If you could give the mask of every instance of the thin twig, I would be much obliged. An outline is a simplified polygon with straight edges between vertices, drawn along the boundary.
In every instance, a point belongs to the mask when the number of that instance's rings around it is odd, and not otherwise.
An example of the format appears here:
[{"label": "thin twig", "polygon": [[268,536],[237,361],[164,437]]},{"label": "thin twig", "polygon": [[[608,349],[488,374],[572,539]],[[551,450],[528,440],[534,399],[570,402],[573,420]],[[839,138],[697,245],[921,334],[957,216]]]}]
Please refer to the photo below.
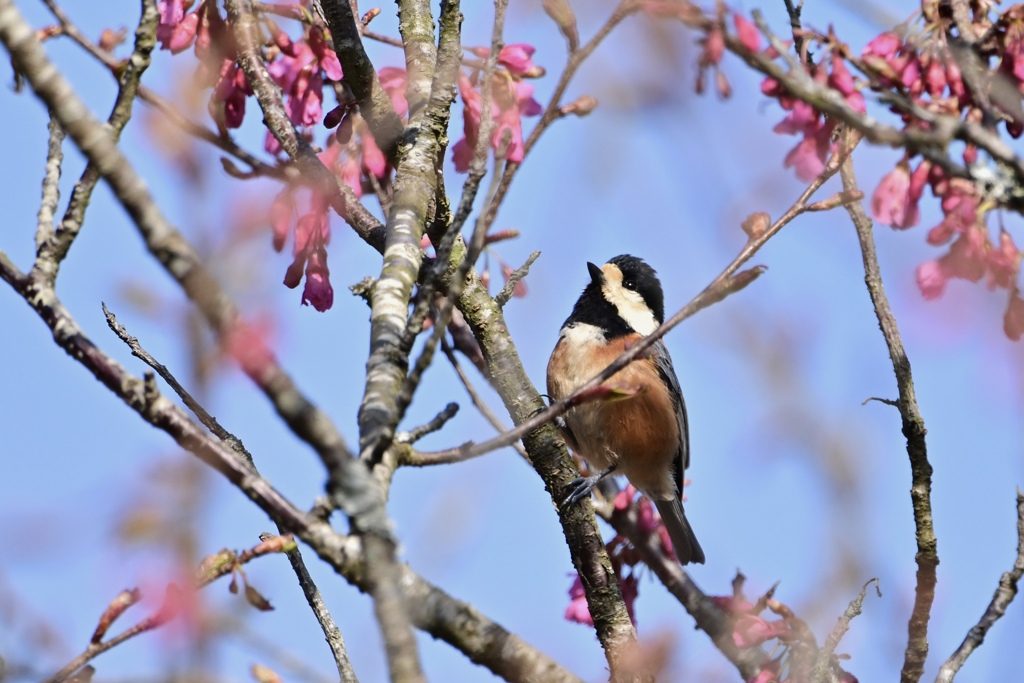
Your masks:
[{"label": "thin twig", "polygon": [[[350,661],[342,634],[329,611],[318,588],[313,580],[306,567],[299,548],[293,544],[291,548],[284,551],[287,556],[299,583],[301,589],[323,632],[334,658],[341,682],[346,683],[358,683],[358,679]],[[272,533],[260,533],[260,539],[265,541],[272,537]]]},{"label": "thin twig", "polygon": [[[901,676],[902,683],[915,683],[921,678],[928,651],[928,623],[935,594],[936,570],[939,560],[931,506],[931,482],[932,468],[928,460],[924,421],[916,400],[910,363],[902,343],[897,324],[884,291],[872,233],[872,222],[860,201],[844,205],[857,231],[863,259],[866,285],[891,358],[899,395],[898,404],[911,467],[911,495],[915,525],[917,549],[916,558],[918,569],[914,604],[908,626],[908,641]],[[844,190],[850,192],[858,189],[852,162],[848,158],[842,165],[841,173]],[[851,131],[846,139],[861,137]]]},{"label": "thin twig", "polygon": [[49,134],[44,178],[42,183],[41,202],[37,217],[36,246],[38,251],[51,238],[54,232],[54,214],[59,203],[60,193],[59,182],[62,170],[63,154],[62,145],[65,135],[64,131],[59,122],[50,116],[48,126]]},{"label": "thin twig", "polygon": [[[4,252],[0,250],[0,276],[41,318],[59,346],[145,421],[169,435],[174,441],[227,479],[279,525],[290,530],[314,550],[319,557],[349,582],[363,591],[368,591],[366,572],[367,558],[360,537],[341,535],[323,520],[299,509],[231,450],[194,424],[178,406],[146,387],[146,383],[131,374],[91,341],[60,301],[55,292],[39,276],[31,277],[22,273]],[[496,675],[509,680],[533,680],[557,683],[580,683],[580,679],[543,653],[483,614],[468,603],[455,599],[403,565],[399,581],[414,624],[427,633],[452,645],[472,661],[486,667]],[[9,0],[0,0],[0,38],[8,16]]]},{"label": "thin twig", "polygon": [[541,256],[541,251],[534,251],[522,266],[511,273],[501,291],[495,296],[495,300],[499,307],[504,307],[512,297],[516,287],[521,280],[526,277],[532,264]]},{"label": "thin twig", "polygon": [[942,666],[936,679],[936,683],[952,683],[955,676],[972,652],[981,645],[990,628],[1004,615],[1007,608],[1016,595],[1018,583],[1024,575],[1024,493],[1018,488],[1016,497],[1017,519],[1017,555],[1011,571],[1003,573],[992,599],[978,623],[971,627],[963,642]]},{"label": "thin twig", "polygon": [[207,429],[250,464],[254,465],[252,457],[238,437],[224,429],[212,415],[182,386],[168,369],[143,348],[137,338],[129,334],[127,330],[107,307],[105,303],[101,304],[108,326],[131,350],[133,355],[141,360],[154,370],[172,389]]},{"label": "thin twig", "polygon": [[91,642],[87,648],[52,676],[46,679],[43,683],[61,683],[69,678],[86,664],[102,654],[139,635],[163,626],[175,617],[182,601],[178,594],[185,590],[198,590],[210,584],[217,579],[235,571],[238,567],[264,555],[281,551],[286,546],[296,544],[290,537],[271,537],[256,546],[240,553],[224,550],[208,559],[210,566],[201,565],[194,574],[193,585],[189,588],[181,589],[171,583],[167,588],[164,605],[155,612],[115,636],[101,642]]},{"label": "thin twig", "polygon": [[858,596],[851,601],[843,614],[839,618],[836,624],[818,653],[812,674],[814,683],[823,683],[830,679],[833,667],[832,656],[840,641],[849,629],[852,619],[861,614],[868,587],[871,583],[875,583],[876,593],[880,599],[882,595],[877,578],[872,578],[864,584]]},{"label": "thin twig", "polygon": [[[87,159],[96,165],[118,202],[124,207],[152,254],[196,305],[222,341],[246,329],[237,308],[217,281],[205,267],[194,248],[163,214],[142,178],[98,120],[92,115],[66,78],[50,61],[30,26],[23,18],[12,0],[0,0],[0,40],[9,52],[16,68],[32,87],[34,92],[60,122]],[[265,394],[284,421],[300,439],[310,444],[325,463],[345,467],[353,458],[341,434],[327,415],[308,399],[267,349],[256,363],[242,363],[243,370]],[[355,470],[351,474],[354,483],[370,475]]]},{"label": "thin twig", "polygon": [[459,412],[459,404],[451,402],[433,418],[428,422],[422,425],[416,427],[406,432],[396,434],[396,441],[407,444],[412,444],[429,434],[439,431],[450,420]]},{"label": "thin twig", "polygon": [[[130,58],[121,64],[117,76],[119,88],[115,102],[107,121],[107,130],[116,142],[119,138],[132,115],[135,101],[140,89],[141,77],[151,63],[151,54],[156,44],[156,33],[159,16],[156,0],[143,0],[139,22],[136,29],[134,47]],[[64,215],[56,232],[51,232],[46,241],[39,245],[35,268],[43,268],[51,282],[55,281],[60,265],[80,231],[95,187],[100,179],[99,167],[90,160],[73,190]],[[67,30],[70,23],[53,0],[43,0],[47,6]]]}]

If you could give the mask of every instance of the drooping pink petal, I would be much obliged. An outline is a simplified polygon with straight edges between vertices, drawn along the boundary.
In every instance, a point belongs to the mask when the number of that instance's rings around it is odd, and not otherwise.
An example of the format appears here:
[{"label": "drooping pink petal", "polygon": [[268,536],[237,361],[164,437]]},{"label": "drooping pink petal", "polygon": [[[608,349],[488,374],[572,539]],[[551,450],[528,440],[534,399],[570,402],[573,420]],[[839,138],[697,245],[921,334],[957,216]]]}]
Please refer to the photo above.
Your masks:
[{"label": "drooping pink petal", "polygon": [[1006,312],[1004,316],[1004,332],[1008,338],[1014,341],[1019,341],[1024,335],[1024,301],[1015,289],[1011,294]]},{"label": "drooping pink petal", "polygon": [[920,264],[916,270],[916,280],[923,297],[927,300],[933,300],[939,298],[944,292],[948,278],[944,270],[940,260],[933,260]]},{"label": "drooping pink petal", "polygon": [[744,16],[738,13],[733,13],[733,20],[737,35],[742,45],[751,52],[756,52],[760,51],[761,45],[761,36],[759,31],[755,25]]}]

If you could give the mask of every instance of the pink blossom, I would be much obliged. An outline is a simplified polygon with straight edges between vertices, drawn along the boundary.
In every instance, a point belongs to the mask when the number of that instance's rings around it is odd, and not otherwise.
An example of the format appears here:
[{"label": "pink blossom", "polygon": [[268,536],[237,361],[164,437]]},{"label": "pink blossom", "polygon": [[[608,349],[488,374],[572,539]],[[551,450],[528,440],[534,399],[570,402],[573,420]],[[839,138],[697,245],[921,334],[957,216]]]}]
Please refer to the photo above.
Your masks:
[{"label": "pink blossom", "polygon": [[[219,80],[215,86],[213,95],[210,103],[212,116],[227,128],[239,128],[243,121],[247,96],[253,94],[244,73],[233,60],[224,59]],[[223,104],[222,108],[217,107],[218,103]]]},{"label": "pink blossom", "polygon": [[614,499],[613,504],[614,509],[621,512],[629,508],[638,491],[632,484],[628,484],[624,489],[620,490]]},{"label": "pink blossom", "polygon": [[587,601],[580,577],[576,574],[574,581],[569,590],[570,601],[569,605],[566,609],[564,617],[567,621],[593,626],[593,619],[589,612]]},{"label": "pink blossom", "polygon": [[759,646],[770,639],[787,635],[790,631],[789,625],[783,619],[769,622],[759,617],[749,614],[741,616],[737,621],[733,633],[733,640],[737,647],[742,649]]},{"label": "pink blossom", "polygon": [[983,226],[966,230],[951,246],[949,252],[941,258],[945,271],[949,276],[976,282],[982,278],[986,271],[987,267],[986,248],[988,244],[987,231]]},{"label": "pink blossom", "polygon": [[1004,316],[1004,332],[1008,338],[1014,341],[1019,341],[1024,335],[1024,299],[1021,298],[1015,289],[1011,294],[1006,312]]},{"label": "pink blossom", "polygon": [[[522,162],[525,152],[521,116],[537,116],[543,109],[533,97],[533,87],[527,83],[496,77],[493,84],[491,114],[494,124],[490,142],[497,155],[516,163]],[[471,79],[460,73],[459,88],[464,104],[464,137],[453,146],[453,159],[457,171],[464,172],[469,168],[480,132],[482,112],[482,98]]]},{"label": "pink blossom", "polygon": [[275,197],[270,207],[270,222],[273,233],[273,249],[279,253],[283,249],[295,211],[295,202],[294,191],[291,187],[287,187]]},{"label": "pink blossom", "polygon": [[199,27],[199,9],[184,17],[183,20],[171,29],[169,38],[162,47],[170,50],[173,54],[177,54],[186,50],[191,47],[196,37],[197,31]]},{"label": "pink blossom", "polygon": [[993,289],[997,287],[1008,289],[1015,288],[1020,259],[1020,254],[1009,233],[1005,229],[1000,231],[1000,245],[998,249],[993,249],[988,252],[989,289]]},{"label": "pink blossom", "polygon": [[761,47],[761,37],[759,32],[755,25],[745,17],[738,13],[733,13],[733,20],[738,39],[745,48],[752,52],[758,52]]},{"label": "pink blossom", "polygon": [[343,77],[343,73],[342,68],[335,51],[328,47],[321,28],[317,26],[313,26],[310,30],[308,40],[310,48],[314,54],[318,63],[324,74],[329,80],[336,81],[341,81]]},{"label": "pink blossom", "polygon": [[528,78],[542,76],[545,70],[533,62],[532,57],[536,50],[534,46],[524,43],[505,45],[499,53],[498,63],[505,67],[512,74]]},{"label": "pink blossom", "polygon": [[788,115],[772,129],[774,133],[781,134],[813,134],[821,128],[820,114],[810,105],[802,101],[796,101]]},{"label": "pink blossom", "polygon": [[946,72],[941,62],[937,58],[933,58],[928,64],[925,70],[924,80],[926,89],[931,97],[935,98],[941,96],[946,86]]},{"label": "pink blossom", "polygon": [[379,70],[378,75],[382,88],[387,92],[398,115],[404,117],[408,112],[408,103],[405,96],[408,81],[407,72],[403,69],[392,67],[385,67]]},{"label": "pink blossom", "polygon": [[157,39],[161,44],[161,49],[170,49],[170,45],[173,35],[174,29],[183,21],[185,14],[184,0],[160,0],[157,4],[159,19],[156,32]]},{"label": "pink blossom", "polygon": [[923,297],[927,300],[932,300],[936,299],[942,295],[945,289],[948,277],[943,268],[943,263],[939,260],[933,260],[920,264],[916,270],[916,280]]},{"label": "pink blossom", "polygon": [[329,271],[327,265],[327,254],[323,246],[319,246],[311,252],[307,261],[306,272],[306,281],[301,300],[302,305],[311,304],[318,312],[324,312],[333,306],[333,289],[329,280]]},{"label": "pink blossom", "polygon": [[[333,305],[333,290],[330,284],[327,260],[326,245],[330,242],[329,208],[326,198],[314,191],[311,201],[311,210],[296,221],[293,250],[294,260],[285,273],[284,284],[291,289],[297,287],[305,273],[306,281],[301,300],[302,305],[312,304],[315,309],[322,313]],[[278,237],[275,231],[275,244]]]},{"label": "pink blossom", "polygon": [[827,144],[824,148],[817,136],[805,136],[786,156],[784,160],[784,167],[788,168],[793,167],[798,178],[803,181],[809,182],[819,175],[824,169],[824,164],[828,149]]},{"label": "pink blossom", "polygon": [[386,157],[375,141],[371,133],[367,130],[361,131],[362,153],[362,168],[368,174],[378,178],[382,178],[386,177],[388,165]]},{"label": "pink blossom", "polygon": [[892,32],[884,32],[869,42],[862,52],[862,56],[867,56],[871,55],[881,57],[888,60],[895,56],[896,52],[901,47],[901,41],[898,35]]},{"label": "pink blossom", "polygon": [[704,67],[714,65],[720,63],[724,54],[725,46],[724,36],[720,27],[714,26],[701,41],[704,45],[704,49],[700,59],[700,64]]},{"label": "pink blossom", "polygon": [[881,224],[901,229],[905,229],[916,225],[920,218],[920,213],[917,200],[910,197],[910,176],[909,169],[905,162],[901,162],[896,168],[882,179],[872,196],[871,206],[873,219]]}]

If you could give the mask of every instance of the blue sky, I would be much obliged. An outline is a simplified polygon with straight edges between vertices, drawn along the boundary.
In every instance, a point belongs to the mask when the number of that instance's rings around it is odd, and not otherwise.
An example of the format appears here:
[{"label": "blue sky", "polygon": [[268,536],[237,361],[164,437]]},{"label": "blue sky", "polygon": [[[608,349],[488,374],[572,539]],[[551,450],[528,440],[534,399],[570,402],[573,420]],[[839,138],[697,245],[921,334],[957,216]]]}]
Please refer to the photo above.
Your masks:
[{"label": "blue sky", "polygon": [[[691,573],[707,593],[724,594],[739,567],[754,595],[781,580],[776,596],[806,618],[821,639],[866,579],[880,577],[883,599],[871,595],[839,649],[854,657],[846,664],[864,682],[892,676],[901,663],[915,573],[909,468],[896,410],[865,398],[896,395],[891,366],[864,287],[856,235],[843,211],[801,216],[753,260],[770,268],[753,286],[689,320],[666,338],[689,404],[693,454],[688,513],[709,559]],[[529,296],[505,307],[524,365],[539,386],[557,331],[587,279],[585,263],[628,252],[645,258],[660,271],[670,312],[684,305],[725,266],[744,243],[739,223],[754,210],[780,215],[803,187],[780,163],[795,140],[770,132],[783,113],[760,95],[756,78],[727,56],[724,67],[736,93],[728,102],[692,94],[697,52],[683,28],[632,19],[613,35],[582,70],[567,98],[590,93],[603,103],[590,117],[557,122],[524,165],[494,227],[519,229],[523,236],[496,249],[514,267],[536,248],[543,252],[528,277]],[[65,660],[84,647],[104,606],[118,591],[159,573],[161,553],[119,542],[116,530],[126,511],[154,496],[164,463],[184,460],[165,435],[146,426],[52,343],[44,326],[14,293],[0,290],[0,382],[6,396],[0,416],[0,596],[16,596],[21,621],[31,612],[51,622],[64,641]],[[1015,552],[1014,492],[1024,480],[1021,452],[1021,348],[1001,335],[1005,294],[957,281],[938,302],[924,302],[914,284],[914,266],[941,253],[924,242],[924,229],[939,221],[938,207],[926,197],[921,227],[907,232],[876,231],[883,277],[911,359],[934,471],[933,497],[940,559],[927,680],[980,616]],[[562,620],[572,568],[550,501],[537,475],[510,448],[462,465],[397,473],[389,505],[411,567],[541,648],[587,680],[602,680],[605,664],[592,630]],[[329,256],[337,303],[324,315],[299,305],[299,294],[278,284],[290,259],[271,252],[269,232],[211,264],[251,316],[271,311],[280,324],[277,351],[302,388],[330,414],[353,443],[367,347],[367,309],[344,287],[378,271],[379,257],[336,220]],[[99,308],[104,300],[152,353],[184,378],[188,364],[181,294],[147,253],[126,216],[102,185],[58,282],[58,293],[90,337],[137,374],[144,369],[108,331]],[[148,130],[140,106],[122,145],[175,225],[205,245],[221,244],[242,207],[267,200],[274,186],[241,183],[224,176],[211,149],[197,148],[206,178],[201,188],[172,171]],[[246,442],[266,477],[301,506],[320,493],[324,476],[314,455],[293,439],[237,370],[225,364],[205,399],[213,414]],[[0,247],[24,269],[30,262],[46,138],[44,111],[34,97],[5,90],[0,96],[7,151],[0,173],[7,218]],[[219,584],[208,589],[208,599],[331,678],[330,655],[284,559],[266,558],[247,567],[248,576],[278,609],[257,614]],[[721,656],[656,582],[644,579],[636,608],[642,638],[669,632],[676,641],[674,671],[699,680],[736,680]],[[358,673],[364,681],[381,680],[386,670],[369,601],[310,558],[311,569],[342,629]],[[216,475],[206,474],[198,554],[251,546],[270,521]],[[452,399],[463,405],[459,416],[422,446],[436,449],[491,435],[443,361],[429,371],[405,424],[419,424]],[[1014,634],[1024,629],[1024,609],[1015,603],[962,671],[962,681],[1005,679],[1018,668]],[[535,83],[544,102],[564,57],[563,41],[534,3],[511,9],[506,41],[534,43],[549,76]],[[107,680],[154,673],[181,643],[151,633],[94,662]],[[96,113],[105,117],[114,92],[110,77],[67,41],[53,41],[46,47]],[[493,677],[447,646],[422,636],[422,656],[431,680],[490,681]],[[856,50],[880,29],[841,7],[812,2],[805,11],[806,23],[824,29],[830,21]],[[210,656],[223,679],[243,681],[253,661],[276,666],[267,649],[233,641]],[[69,3],[67,10],[89,35],[135,21],[137,5],[120,0],[98,15]],[[863,188],[869,191],[899,158],[892,150],[860,149],[855,160]],[[145,81],[167,95],[191,58],[158,53]],[[143,282],[168,306],[149,316],[128,301],[125,283]],[[465,44],[485,43],[491,18],[466,5]],[[253,150],[262,147],[255,102],[239,139]],[[16,661],[20,630],[3,623],[0,654]],[[83,165],[80,156],[66,144],[64,198]],[[400,51],[372,46],[377,66],[401,65]],[[21,7],[36,26],[49,22],[41,7],[26,1]],[[581,18],[584,40],[611,7]],[[772,25],[783,30],[782,3],[763,8]],[[380,32],[395,32],[392,8],[374,22]],[[457,193],[462,179],[448,169],[449,189]],[[453,116],[453,140],[460,136],[461,114]],[[1016,217],[1006,215],[1007,229],[1020,230]],[[40,674],[60,662],[39,662]]]}]

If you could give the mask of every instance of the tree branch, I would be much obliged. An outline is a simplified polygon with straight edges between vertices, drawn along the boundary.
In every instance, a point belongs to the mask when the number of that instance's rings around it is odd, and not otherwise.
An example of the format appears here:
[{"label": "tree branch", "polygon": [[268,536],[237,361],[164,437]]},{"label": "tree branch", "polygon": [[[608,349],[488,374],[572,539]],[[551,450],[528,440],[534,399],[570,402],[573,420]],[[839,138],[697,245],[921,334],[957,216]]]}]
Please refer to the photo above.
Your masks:
[{"label": "tree branch", "polygon": [[[64,77],[48,59],[32,29],[24,20],[12,0],[0,0],[0,39],[10,54],[16,68],[27,80],[40,100],[47,106],[88,160],[94,164],[134,223],[150,251],[196,305],[222,341],[246,329],[235,306],[213,276],[205,269],[198,255],[181,233],[170,223],[157,206],[144,182],[99,121],[92,115]],[[310,444],[325,463],[335,463],[353,459],[341,435],[328,417],[303,394],[269,351],[265,350],[256,364],[243,363],[242,368],[270,400],[278,414],[299,438]]]},{"label": "tree branch", "polygon": [[1019,488],[1016,495],[1017,518],[1017,556],[1011,571],[1003,573],[992,599],[978,623],[971,628],[962,643],[942,666],[936,679],[936,683],[952,683],[955,676],[973,651],[981,645],[990,628],[1004,615],[1007,608],[1016,595],[1018,583],[1024,575],[1024,495]]},{"label": "tree branch", "polygon": [[398,146],[405,127],[394,109],[389,96],[381,85],[378,76],[363,47],[357,21],[347,0],[317,0],[313,6],[319,8],[331,32],[334,48],[343,67],[345,84],[349,86],[358,101],[361,114],[366,121],[378,145],[389,159],[396,160]]},{"label": "tree branch", "polygon": [[[872,233],[872,223],[859,200],[845,205],[856,229],[862,253],[867,288],[890,355],[899,393],[897,405],[902,419],[902,431],[907,440],[907,452],[910,460],[912,477],[911,494],[916,532],[918,570],[914,604],[908,627],[908,642],[901,677],[902,683],[914,683],[921,678],[928,651],[928,622],[935,593],[936,571],[939,560],[931,506],[931,482],[932,468],[928,460],[924,421],[917,404],[909,360],[904,349],[896,322],[884,291]],[[850,192],[858,189],[852,162],[847,158],[841,169],[844,190]],[[860,136],[848,133],[848,139]]]},{"label": "tree branch", "polygon": [[[327,523],[299,509],[225,445],[213,439],[192,422],[179,408],[159,394],[152,383],[143,383],[92,343],[42,278],[24,275],[0,250],[0,279],[8,283],[37,313],[53,334],[55,342],[148,423],[167,433],[177,443],[224,476],[281,527],[288,529],[309,546],[339,574],[362,591],[368,591],[367,560],[363,543],[358,537],[339,534]],[[483,615],[469,604],[453,598],[403,565],[400,569],[400,585],[414,625],[433,636],[450,644],[476,663],[509,680],[534,680],[558,683],[580,683],[580,679],[564,669],[549,657]],[[0,9],[0,28],[5,15]]]}]

